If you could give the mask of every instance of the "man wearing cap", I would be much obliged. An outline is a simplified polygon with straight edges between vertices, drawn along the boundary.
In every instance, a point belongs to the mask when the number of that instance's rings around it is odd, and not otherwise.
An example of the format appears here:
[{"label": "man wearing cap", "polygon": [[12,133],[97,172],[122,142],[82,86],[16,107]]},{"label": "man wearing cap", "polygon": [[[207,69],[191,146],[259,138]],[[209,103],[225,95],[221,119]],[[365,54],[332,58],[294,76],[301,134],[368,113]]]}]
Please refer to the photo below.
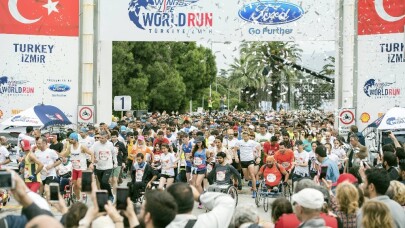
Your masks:
[{"label": "man wearing cap", "polygon": [[267,185],[268,190],[271,190],[279,185],[281,180],[284,174],[284,184],[287,184],[288,182],[289,175],[286,171],[281,165],[277,164],[273,156],[267,156],[266,159],[266,164],[262,166],[257,174],[256,180],[260,180],[262,176],[263,177],[265,181],[266,187]]},{"label": "man wearing cap", "polygon": [[76,132],[72,132],[69,136],[69,142],[70,146],[67,148],[65,152],[61,153],[61,157],[70,157],[72,165],[72,173],[73,191],[76,196],[76,200],[81,200],[81,192],[80,194],[81,187],[82,171],[87,169],[87,160],[86,155],[89,155],[91,163],[89,168],[93,169],[94,156],[92,152],[85,146],[81,145],[79,142],[79,136]]},{"label": "man wearing cap", "polygon": [[306,228],[325,227],[325,220],[320,216],[322,207],[324,203],[324,197],[322,193],[318,190],[311,188],[305,188],[292,196],[293,208],[296,215],[301,222],[298,228]]},{"label": "man wearing cap", "polygon": [[255,151],[260,151],[260,145],[256,144],[256,142],[252,140],[249,139],[249,133],[247,132],[242,132],[243,140],[240,141],[238,145],[238,149],[240,150],[240,158],[242,169],[242,171],[246,180],[251,178],[253,191],[252,194],[252,198],[256,198],[256,177],[254,168],[254,164],[255,164],[254,160]]},{"label": "man wearing cap", "polygon": [[339,177],[339,169],[336,162],[335,162],[327,157],[327,151],[326,149],[322,144],[315,149],[315,156],[317,160],[317,161],[321,163],[321,166],[327,166],[326,180],[329,180],[333,182],[331,183],[335,183]]},{"label": "man wearing cap", "polygon": [[24,169],[23,174],[26,185],[30,190],[36,193],[39,190],[40,186],[40,179],[41,181],[40,173],[44,166],[43,165],[36,157],[34,153],[31,152],[31,148],[30,141],[27,139],[23,139],[20,143],[21,148],[25,154],[23,159],[24,161]]},{"label": "man wearing cap", "polygon": [[304,177],[308,177],[309,175],[308,163],[309,161],[309,153],[307,153],[304,149],[304,145],[302,141],[300,140],[298,140],[296,141],[297,149],[295,152],[294,150],[295,167],[292,179],[294,181]]}]

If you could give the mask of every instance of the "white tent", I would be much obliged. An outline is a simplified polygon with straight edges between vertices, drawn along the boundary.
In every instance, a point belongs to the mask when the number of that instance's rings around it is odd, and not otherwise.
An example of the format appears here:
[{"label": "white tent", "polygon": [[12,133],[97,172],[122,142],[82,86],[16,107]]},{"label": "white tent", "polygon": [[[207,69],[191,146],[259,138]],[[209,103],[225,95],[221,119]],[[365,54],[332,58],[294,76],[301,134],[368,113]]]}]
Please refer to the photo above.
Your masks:
[{"label": "white tent", "polygon": [[388,130],[390,130],[405,129],[405,108],[395,107],[386,112],[386,113],[371,124],[367,127],[374,127],[381,131]]}]

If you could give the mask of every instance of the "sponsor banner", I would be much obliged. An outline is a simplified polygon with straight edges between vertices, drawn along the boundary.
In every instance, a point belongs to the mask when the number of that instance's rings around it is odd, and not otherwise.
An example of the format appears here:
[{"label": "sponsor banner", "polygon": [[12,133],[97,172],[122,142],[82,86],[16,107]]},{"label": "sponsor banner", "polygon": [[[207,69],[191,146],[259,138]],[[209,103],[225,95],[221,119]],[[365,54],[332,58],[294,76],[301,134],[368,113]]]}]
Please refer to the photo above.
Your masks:
[{"label": "sponsor banner", "polygon": [[76,122],[77,115],[78,95],[78,74],[79,42],[78,37],[61,37],[21,35],[10,35],[2,34],[0,37],[0,50],[2,50],[0,57],[0,91],[1,109],[3,113],[3,120],[31,107],[41,103],[49,105],[53,105],[61,109],[72,122]]},{"label": "sponsor banner", "polygon": [[287,0],[283,1],[275,0],[246,0],[234,1],[212,0],[118,0],[111,4],[109,0],[100,0],[100,23],[104,26],[100,27],[100,39],[105,40],[138,41],[191,41],[212,40],[221,41],[225,40],[232,41],[248,40],[253,41],[260,41],[325,40],[334,40],[334,32],[335,14],[335,1],[297,0]]},{"label": "sponsor banner", "polygon": [[389,34],[385,35],[380,35],[358,36],[358,76],[357,111],[360,113],[367,112],[368,115],[359,116],[357,122],[360,130],[367,126],[368,121],[364,119],[376,120],[381,112],[385,113],[386,111],[395,106],[402,106],[405,98],[405,62],[404,51],[403,34]]},{"label": "sponsor banner", "polygon": [[359,126],[359,130],[363,130],[369,123],[369,121],[374,121],[379,118],[381,113],[387,112],[391,107],[403,105],[405,88],[405,70],[404,39],[403,35],[405,20],[405,4],[403,0],[363,0],[358,3],[358,75],[357,112],[363,114],[357,117],[356,122]]}]

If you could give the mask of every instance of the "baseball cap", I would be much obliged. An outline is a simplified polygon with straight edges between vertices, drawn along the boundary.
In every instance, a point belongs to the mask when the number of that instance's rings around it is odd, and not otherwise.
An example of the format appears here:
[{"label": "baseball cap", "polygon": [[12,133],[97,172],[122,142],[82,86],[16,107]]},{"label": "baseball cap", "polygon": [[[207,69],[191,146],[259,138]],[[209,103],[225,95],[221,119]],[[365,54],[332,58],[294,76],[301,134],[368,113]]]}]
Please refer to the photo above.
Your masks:
[{"label": "baseball cap", "polygon": [[25,139],[24,139],[20,142],[21,144],[21,146],[24,151],[30,150],[31,148],[29,140]]},{"label": "baseball cap", "polygon": [[142,137],[141,135],[137,137],[138,140],[142,140],[143,141],[145,139],[143,135]]},{"label": "baseball cap", "polygon": [[78,134],[75,132],[74,132],[69,135],[69,139],[74,139],[72,140],[78,141]]},{"label": "baseball cap", "polygon": [[120,129],[121,132],[123,132],[127,130],[128,129],[124,126],[121,126]]},{"label": "baseball cap", "polygon": [[324,197],[322,193],[318,190],[311,188],[305,188],[292,196],[292,200],[293,204],[294,202],[300,205],[305,208],[312,209],[321,209],[324,203]]},{"label": "baseball cap", "polygon": [[332,186],[336,186],[346,181],[348,181],[348,182],[353,184],[358,182],[357,178],[353,175],[349,173],[345,173],[347,174],[341,174],[337,180],[337,182],[332,184]]},{"label": "baseball cap", "polygon": [[80,132],[87,133],[88,131],[88,129],[84,127],[83,126],[80,130]]}]

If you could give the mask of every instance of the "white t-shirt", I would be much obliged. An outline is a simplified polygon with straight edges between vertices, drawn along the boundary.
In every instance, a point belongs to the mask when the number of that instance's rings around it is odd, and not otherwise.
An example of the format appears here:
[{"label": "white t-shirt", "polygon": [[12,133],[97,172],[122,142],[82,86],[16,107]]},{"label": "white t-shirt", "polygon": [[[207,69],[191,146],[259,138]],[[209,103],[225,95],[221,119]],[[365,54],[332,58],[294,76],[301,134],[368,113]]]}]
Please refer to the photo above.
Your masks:
[{"label": "white t-shirt", "polygon": [[87,136],[85,137],[87,138],[81,138],[79,134],[79,143],[89,149],[92,147],[95,142],[95,139],[93,137]]},{"label": "white t-shirt", "polygon": [[266,132],[265,135],[260,134],[262,133],[257,133],[255,137],[255,141],[259,142],[259,143],[261,142],[270,141],[271,135],[270,133]]},{"label": "white t-shirt", "polygon": [[343,163],[343,161],[346,156],[345,150],[342,148],[333,148],[331,152],[331,154],[332,154],[336,155],[339,159],[338,165],[339,164]]},{"label": "white t-shirt", "polygon": [[304,166],[299,166],[299,164],[306,163],[308,163],[309,157],[309,153],[304,150],[300,153],[297,151],[294,152],[295,164],[296,162],[294,173],[301,175],[309,175],[309,173],[308,166],[302,167]]},{"label": "white t-shirt", "polygon": [[162,165],[161,173],[166,175],[173,176],[175,175],[174,169],[173,167],[175,163],[176,159],[174,154],[172,153],[167,153],[167,155],[163,153],[159,156],[161,156],[161,167]]},{"label": "white t-shirt", "polygon": [[242,139],[239,143],[240,157],[241,161],[253,161],[254,159],[254,154],[256,150],[257,144],[258,146],[257,142],[253,141],[254,140],[249,140],[246,142],[243,140]]},{"label": "white t-shirt", "polygon": [[60,165],[56,167],[56,171],[57,170],[59,175],[61,176],[67,174],[67,173],[72,171],[72,164],[73,163],[69,162],[66,164],[61,163]]},{"label": "white t-shirt", "polygon": [[113,167],[113,160],[116,165],[117,163],[117,157],[115,148],[112,143],[112,142],[108,141],[104,144],[98,141],[99,142],[95,142],[92,148],[92,150],[94,153],[95,160],[97,161],[96,166],[98,170],[103,170],[112,169]]},{"label": "white t-shirt", "polygon": [[72,166],[73,169],[76,170],[86,170],[87,168],[87,162],[86,160],[87,156],[86,156],[87,154],[82,152],[82,146],[80,143],[76,149],[74,149],[73,145],[70,145],[70,159]]},{"label": "white t-shirt", "polygon": [[41,172],[41,179],[44,180],[49,176],[57,176],[55,167],[52,168],[48,170],[44,170],[46,166],[54,164],[59,157],[56,151],[48,148],[44,151],[38,150],[36,150],[35,155],[40,162],[44,165],[44,169]]},{"label": "white t-shirt", "polygon": [[0,163],[4,162],[6,159],[6,158],[10,156],[10,154],[8,150],[7,150],[5,146],[1,146],[0,144]]}]

